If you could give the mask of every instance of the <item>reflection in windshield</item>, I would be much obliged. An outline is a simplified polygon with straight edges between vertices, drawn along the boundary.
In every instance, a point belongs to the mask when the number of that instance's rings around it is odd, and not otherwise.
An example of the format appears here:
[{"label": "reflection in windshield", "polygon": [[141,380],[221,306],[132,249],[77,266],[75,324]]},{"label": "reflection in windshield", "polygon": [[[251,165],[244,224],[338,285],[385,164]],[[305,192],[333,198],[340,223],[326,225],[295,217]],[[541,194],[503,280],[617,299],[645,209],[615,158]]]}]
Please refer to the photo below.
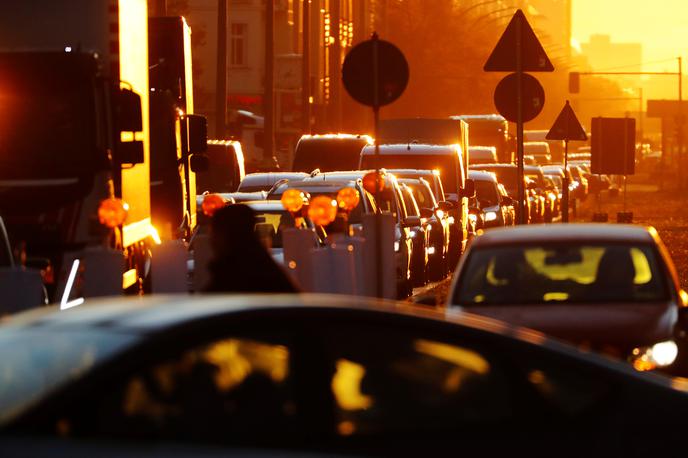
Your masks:
[{"label": "reflection in windshield", "polygon": [[551,302],[586,303],[615,302],[645,302],[665,300],[668,294],[653,250],[650,246],[597,245],[583,246],[555,245],[543,247],[508,247],[477,250],[472,254],[453,301],[457,304],[533,304]]}]

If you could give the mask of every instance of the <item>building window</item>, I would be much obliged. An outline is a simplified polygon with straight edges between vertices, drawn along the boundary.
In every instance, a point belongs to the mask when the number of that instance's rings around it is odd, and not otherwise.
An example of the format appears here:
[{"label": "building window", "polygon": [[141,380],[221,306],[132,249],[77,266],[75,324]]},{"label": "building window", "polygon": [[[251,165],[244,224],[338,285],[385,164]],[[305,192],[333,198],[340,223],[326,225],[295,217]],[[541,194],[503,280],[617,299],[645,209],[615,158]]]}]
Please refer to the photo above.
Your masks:
[{"label": "building window", "polygon": [[231,48],[230,65],[234,67],[247,66],[246,52],[247,48],[246,44],[247,38],[247,24],[237,23],[231,23]]}]

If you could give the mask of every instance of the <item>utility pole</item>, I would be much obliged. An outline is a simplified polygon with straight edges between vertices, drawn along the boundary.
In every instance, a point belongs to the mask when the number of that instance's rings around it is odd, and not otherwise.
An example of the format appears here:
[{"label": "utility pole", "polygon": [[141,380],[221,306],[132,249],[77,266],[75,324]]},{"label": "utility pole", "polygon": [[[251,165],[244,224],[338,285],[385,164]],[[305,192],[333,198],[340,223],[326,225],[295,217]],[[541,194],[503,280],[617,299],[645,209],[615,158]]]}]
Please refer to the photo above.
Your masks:
[{"label": "utility pole", "polygon": [[216,118],[215,131],[215,138],[221,139],[225,137],[227,106],[227,0],[218,0],[217,31],[217,51],[216,74],[216,95],[215,114]]},{"label": "utility pole", "polygon": [[333,132],[341,131],[341,65],[342,61],[341,50],[341,5],[340,0],[330,0],[330,35],[333,40],[330,46],[330,53],[329,60],[330,72],[329,76],[330,82],[330,127]]},{"label": "utility pole", "polygon": [[303,0],[302,15],[303,13],[302,26],[302,31],[303,40],[302,49],[302,134],[311,134],[311,125],[310,121],[311,115],[311,107],[310,98],[311,94],[310,81],[310,31],[311,27],[310,14],[310,0]]},{"label": "utility pole", "polygon": [[275,124],[274,107],[274,0],[266,0],[265,19],[265,65],[264,88],[264,129],[263,152],[263,157],[265,161],[271,164],[274,156],[274,128]]}]

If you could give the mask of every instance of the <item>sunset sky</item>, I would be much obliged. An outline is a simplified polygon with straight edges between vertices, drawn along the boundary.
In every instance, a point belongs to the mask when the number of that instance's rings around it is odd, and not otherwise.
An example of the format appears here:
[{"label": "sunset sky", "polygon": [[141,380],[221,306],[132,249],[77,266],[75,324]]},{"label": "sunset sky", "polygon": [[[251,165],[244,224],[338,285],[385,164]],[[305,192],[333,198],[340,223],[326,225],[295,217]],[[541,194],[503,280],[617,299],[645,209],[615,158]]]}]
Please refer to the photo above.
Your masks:
[{"label": "sunset sky", "polygon": [[[643,46],[643,61],[648,62],[673,59],[681,54],[684,58],[683,72],[688,71],[686,59],[688,55],[688,0],[573,0],[573,38],[585,43],[591,34],[601,33],[611,35],[614,42],[640,42]],[[675,71],[675,60],[668,62],[644,66],[645,71]]]}]

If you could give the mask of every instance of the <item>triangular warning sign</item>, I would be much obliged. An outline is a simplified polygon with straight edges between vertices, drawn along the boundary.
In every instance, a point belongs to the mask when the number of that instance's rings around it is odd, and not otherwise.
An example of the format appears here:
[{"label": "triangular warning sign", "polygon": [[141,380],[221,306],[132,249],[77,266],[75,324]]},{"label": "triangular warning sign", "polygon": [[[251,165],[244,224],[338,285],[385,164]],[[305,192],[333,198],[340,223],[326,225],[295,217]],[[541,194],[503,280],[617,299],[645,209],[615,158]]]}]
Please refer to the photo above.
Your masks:
[{"label": "triangular warning sign", "polygon": [[548,140],[583,141],[587,141],[587,135],[585,131],[576,116],[568,101],[566,101],[566,104],[559,115],[545,138]]},{"label": "triangular warning sign", "polygon": [[518,44],[517,35],[520,29],[521,57],[521,70],[525,72],[551,72],[555,69],[527,20],[525,14],[519,9],[514,15],[484,66],[484,72],[518,72],[517,64]]}]

